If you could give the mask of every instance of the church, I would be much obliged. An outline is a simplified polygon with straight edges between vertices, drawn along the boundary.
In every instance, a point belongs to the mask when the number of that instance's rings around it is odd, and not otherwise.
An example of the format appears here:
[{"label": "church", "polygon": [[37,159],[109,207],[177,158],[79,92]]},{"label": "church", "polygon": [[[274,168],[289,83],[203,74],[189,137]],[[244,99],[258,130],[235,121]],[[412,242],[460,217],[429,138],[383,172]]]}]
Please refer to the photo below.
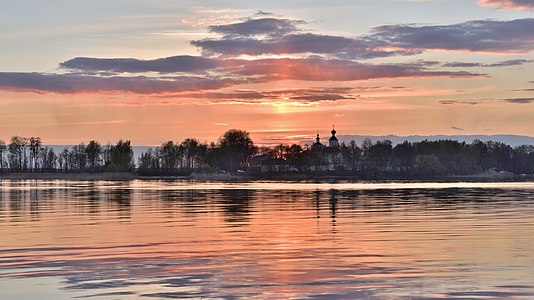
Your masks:
[{"label": "church", "polygon": [[313,171],[334,171],[346,168],[343,163],[343,159],[340,144],[337,137],[334,126],[331,132],[331,136],[328,141],[328,145],[323,145],[319,134],[318,132],[314,143],[301,154],[303,157],[307,157],[305,165],[299,165],[281,158],[276,158],[271,155],[265,154],[255,156],[251,159],[249,169],[250,172],[259,172],[263,173],[268,172],[290,172]]},{"label": "church", "polygon": [[[334,125],[333,128],[331,132],[332,136],[329,139],[329,143],[328,147],[333,148],[339,148],[339,142],[336,136],[335,136],[337,132],[335,129]],[[324,147],[324,146],[320,141],[320,137],[318,132],[317,134],[316,141],[313,145],[313,147]]]},{"label": "church", "polygon": [[339,142],[336,136],[336,131],[334,125],[331,132],[331,136],[328,141],[328,146],[321,144],[319,133],[317,134],[315,142],[312,146],[312,163],[310,169],[316,171],[333,171],[338,169],[342,164],[342,157]]}]

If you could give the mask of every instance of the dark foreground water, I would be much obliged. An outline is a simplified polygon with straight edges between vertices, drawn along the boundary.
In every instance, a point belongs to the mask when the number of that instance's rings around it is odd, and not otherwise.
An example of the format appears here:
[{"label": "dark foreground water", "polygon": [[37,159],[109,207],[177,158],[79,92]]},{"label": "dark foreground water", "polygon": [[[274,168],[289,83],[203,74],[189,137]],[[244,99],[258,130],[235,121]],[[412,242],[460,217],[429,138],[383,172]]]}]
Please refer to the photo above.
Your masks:
[{"label": "dark foreground water", "polygon": [[168,299],[181,298],[206,299],[534,299],[534,183],[490,184],[420,184],[320,184],[262,183],[235,184],[143,181],[125,182],[0,181],[0,299]]}]

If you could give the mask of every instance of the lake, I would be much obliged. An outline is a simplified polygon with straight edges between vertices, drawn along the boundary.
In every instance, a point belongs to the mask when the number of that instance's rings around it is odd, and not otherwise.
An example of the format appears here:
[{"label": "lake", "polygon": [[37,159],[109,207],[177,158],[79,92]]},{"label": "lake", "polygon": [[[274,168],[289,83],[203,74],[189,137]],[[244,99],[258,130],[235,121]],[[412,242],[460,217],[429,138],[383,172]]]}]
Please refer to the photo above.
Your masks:
[{"label": "lake", "polygon": [[340,183],[332,184],[276,182],[231,183],[174,181],[91,182],[87,181],[4,181],[0,182],[0,299],[352,299],[534,299],[534,183]]}]

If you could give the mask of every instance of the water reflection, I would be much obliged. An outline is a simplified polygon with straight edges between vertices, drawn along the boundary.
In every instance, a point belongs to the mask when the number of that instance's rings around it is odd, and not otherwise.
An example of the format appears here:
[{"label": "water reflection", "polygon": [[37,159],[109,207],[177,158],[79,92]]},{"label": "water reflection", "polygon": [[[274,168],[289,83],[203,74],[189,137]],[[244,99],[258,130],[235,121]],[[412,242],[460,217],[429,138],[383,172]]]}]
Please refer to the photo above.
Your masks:
[{"label": "water reflection", "polygon": [[332,226],[332,232],[335,233],[335,225],[336,219],[335,221],[336,216],[337,202],[336,195],[337,197],[337,190],[332,189],[332,190],[329,191],[330,197],[329,201],[331,214]]},{"label": "water reflection", "polygon": [[129,188],[127,183],[119,188],[115,189],[111,189],[109,190],[105,189],[100,192],[100,199],[107,201],[112,205],[115,206],[120,218],[131,218],[131,210],[132,192]]},{"label": "water reflection", "polygon": [[251,208],[250,208],[252,199],[254,196],[254,190],[221,190],[220,192],[221,206],[223,210],[225,216],[224,220],[229,223],[237,223],[236,226],[246,223],[251,212]]},{"label": "water reflection", "polygon": [[159,298],[225,299],[250,298],[345,299],[531,299],[534,295],[534,264],[533,241],[527,238],[534,232],[534,196],[530,188],[462,188],[454,187],[439,189],[344,189],[332,184],[331,188],[275,189],[270,186],[260,189],[232,187],[222,189],[170,188],[171,182],[120,182],[2,181],[0,191],[0,295],[2,299],[28,299],[32,288],[39,286],[41,299],[77,298],[108,299]]}]

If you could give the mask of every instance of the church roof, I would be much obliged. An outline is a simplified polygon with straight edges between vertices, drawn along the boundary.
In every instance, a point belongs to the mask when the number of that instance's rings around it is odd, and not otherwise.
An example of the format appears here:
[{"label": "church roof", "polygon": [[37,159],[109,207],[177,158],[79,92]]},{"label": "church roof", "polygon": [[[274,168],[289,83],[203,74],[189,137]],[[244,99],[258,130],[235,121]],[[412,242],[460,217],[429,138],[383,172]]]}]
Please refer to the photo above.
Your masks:
[{"label": "church roof", "polygon": [[320,141],[319,133],[317,133],[316,142],[315,141],[314,145],[322,145],[322,143]]},{"label": "church roof", "polygon": [[337,141],[338,140],[336,136],[335,138],[336,130],[333,128],[331,132],[332,135],[329,140],[331,141],[335,141],[333,140]]}]

